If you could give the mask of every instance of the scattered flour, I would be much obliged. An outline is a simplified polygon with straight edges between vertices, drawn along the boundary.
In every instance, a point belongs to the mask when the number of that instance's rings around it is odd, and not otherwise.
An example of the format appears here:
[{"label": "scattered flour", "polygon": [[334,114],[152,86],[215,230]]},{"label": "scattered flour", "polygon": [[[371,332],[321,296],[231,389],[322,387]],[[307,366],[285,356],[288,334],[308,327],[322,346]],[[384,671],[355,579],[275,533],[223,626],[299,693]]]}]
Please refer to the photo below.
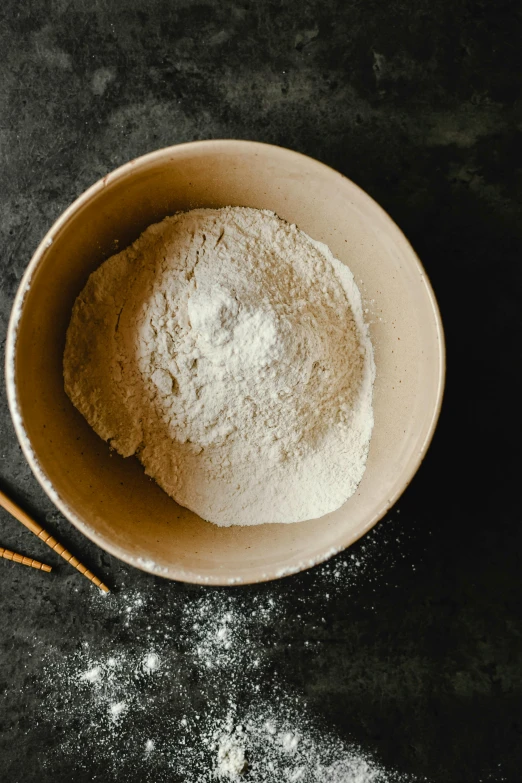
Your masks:
[{"label": "scattered flour", "polygon": [[[364,577],[366,592],[386,573],[377,559],[390,551],[388,535],[402,536],[399,528],[387,535],[385,522],[357,545],[357,555],[335,559],[303,579],[301,591],[291,597],[276,588],[253,595],[217,590],[188,590],[183,600],[175,604],[158,601],[157,589],[167,590],[171,585],[148,583],[147,593],[132,589],[105,596],[89,593],[89,610],[105,630],[92,642],[85,641],[76,653],[65,656],[58,650],[49,652],[45,657],[40,685],[46,690],[38,720],[62,726],[61,744],[49,754],[47,766],[55,770],[64,758],[87,770],[92,780],[152,780],[156,783],[389,783],[409,783],[409,777],[384,768],[370,753],[334,733],[301,694],[295,692],[273,666],[281,619],[291,612],[300,636],[307,629],[302,651],[320,645],[329,601],[345,600],[351,587],[358,586]],[[311,578],[316,588],[315,602],[306,587]]]},{"label": "scattered flour", "polygon": [[146,673],[150,674],[157,670],[160,665],[160,661],[159,657],[156,653],[152,652],[152,653],[147,654],[143,661],[143,668]]},{"label": "scattered flour", "polygon": [[281,743],[285,751],[290,753],[295,751],[297,747],[299,740],[299,736],[291,732],[287,732],[281,736]]},{"label": "scattered flour", "polygon": [[[89,720],[80,735],[74,732],[58,751],[63,754],[100,763],[113,775],[131,768],[146,777],[151,770],[137,766],[154,764],[154,783],[179,781],[194,783],[213,780],[258,783],[300,782],[305,783],[408,783],[407,777],[386,770],[359,748],[342,740],[324,728],[321,721],[305,708],[301,700],[291,694],[278,682],[272,683],[269,699],[259,693],[259,681],[254,671],[243,664],[250,640],[245,634],[241,643],[237,637],[227,656],[212,672],[220,680],[221,692],[218,698],[210,690],[199,710],[190,701],[191,694],[172,686],[178,673],[164,669],[159,690],[148,692],[146,684],[150,679],[140,680],[134,653],[119,654],[117,665],[109,665],[109,657],[96,665],[101,674],[93,680],[75,676],[76,669],[85,664],[89,651],[45,670],[49,678],[59,676],[61,690],[67,694],[65,703],[56,710],[63,722],[64,713],[77,722],[89,714]],[[213,606],[216,628],[220,627],[223,616],[232,612],[218,600]],[[251,692],[247,703],[240,706],[236,700],[246,677]],[[209,603],[206,599],[196,605],[196,613],[207,615]],[[215,633],[211,644],[217,652],[224,650],[219,635]],[[181,704],[187,712],[179,720],[170,713]],[[200,658],[190,644],[187,657],[198,665]],[[155,727],[156,737],[150,738],[151,725]]]},{"label": "scattered flour", "polygon": [[245,771],[246,767],[245,752],[242,743],[228,734],[223,734],[217,736],[216,743],[212,748],[217,748],[217,760],[216,773],[217,777],[233,779],[238,777]]},{"label": "scattered flour", "polygon": [[137,455],[147,471],[169,495],[208,520],[220,525],[292,522],[318,517],[336,509],[353,493],[363,476],[373,424],[372,399],[374,368],[372,347],[363,317],[360,293],[349,269],[333,257],[328,248],[267,211],[230,207],[220,210],[200,209],[176,215],[149,227],[133,245],[108,260],[92,274],[74,306],[64,354],[65,391],[96,432],[123,456]]},{"label": "scattered flour", "polygon": [[[364,593],[364,612],[380,611],[373,593],[393,589],[397,561],[405,568],[412,523],[402,526],[396,511],[349,551],[296,580],[297,590],[288,590],[282,582],[238,592],[195,588],[147,578],[146,589],[124,588],[106,595],[86,590],[84,607],[94,622],[97,632],[74,651],[41,645],[38,657],[41,664],[35,722],[51,731],[61,728],[56,743],[42,762],[49,777],[65,768],[79,772],[75,779],[152,781],[159,783],[394,783],[410,783],[410,776],[385,768],[368,748],[363,749],[348,736],[339,737],[323,717],[324,708],[312,686],[309,696],[289,683],[285,664],[289,650],[294,661],[313,660],[331,636],[327,621],[335,604],[344,611],[351,595]],[[283,617],[285,636],[281,636]]]},{"label": "scattered flour", "polygon": [[100,677],[102,671],[100,666],[96,666],[91,669],[85,672],[80,675],[80,679],[89,682],[93,683],[99,681]]},{"label": "scattered flour", "polygon": [[[297,715],[292,705],[287,702],[276,718],[266,723],[258,712],[259,708],[246,716],[243,724],[236,725],[234,713],[229,714],[221,726],[215,731],[210,747],[218,756],[214,776],[222,780],[262,783],[280,783],[284,781],[308,783],[386,783],[406,781],[406,777],[387,772],[359,749],[355,747],[349,748],[332,735],[320,734],[307,719]],[[287,728],[290,722],[299,726],[304,735],[300,738]],[[261,713],[274,711],[266,702],[261,708]]]},{"label": "scattered flour", "polygon": [[116,703],[111,704],[109,709],[111,717],[114,720],[118,719],[121,715],[127,708],[127,705],[125,701],[121,701]]}]

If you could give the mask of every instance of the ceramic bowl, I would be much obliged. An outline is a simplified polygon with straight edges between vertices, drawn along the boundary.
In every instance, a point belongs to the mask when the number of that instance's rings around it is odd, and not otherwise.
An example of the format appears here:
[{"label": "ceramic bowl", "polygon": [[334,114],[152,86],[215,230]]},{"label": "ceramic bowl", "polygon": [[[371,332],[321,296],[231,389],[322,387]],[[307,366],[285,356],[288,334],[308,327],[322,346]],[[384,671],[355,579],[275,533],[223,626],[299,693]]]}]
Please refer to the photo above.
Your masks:
[{"label": "ceramic bowl", "polygon": [[[416,254],[392,220],[369,196],[347,178],[319,162],[290,150],[253,142],[226,140],[195,142],[162,149],[127,163],[92,186],[62,214],[39,245],[24,275],[14,303],[7,339],[6,374],[10,409],[23,451],[38,481],[62,513],[87,537],[121,560],[155,574],[186,582],[219,585],[261,582],[306,569],[349,546],[371,528],[395,502],[415,474],[431,440],[440,410],[444,379],[444,345],[442,325],[432,289]],[[365,475],[355,495],[334,513],[303,523],[219,528],[176,504],[144,472],[137,459],[117,456],[91,429],[64,393],[62,366],[65,336],[74,302],[91,272],[113,253],[131,244],[148,225],[176,212],[202,206],[216,208],[228,205],[268,209],[330,247],[334,255],[352,269],[367,307],[377,371],[374,392],[375,425]]]}]

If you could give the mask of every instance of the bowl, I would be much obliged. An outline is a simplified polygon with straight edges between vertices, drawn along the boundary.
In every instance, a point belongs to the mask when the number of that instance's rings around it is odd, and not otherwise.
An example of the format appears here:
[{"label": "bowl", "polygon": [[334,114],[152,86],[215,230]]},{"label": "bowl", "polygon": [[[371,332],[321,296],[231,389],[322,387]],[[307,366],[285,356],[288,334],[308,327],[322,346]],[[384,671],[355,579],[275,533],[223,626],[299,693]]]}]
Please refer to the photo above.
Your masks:
[{"label": "bowl", "polygon": [[[191,142],[160,150],[127,163],[92,186],[62,214],[39,245],[23,277],[15,299],[7,336],[6,375],[9,405],[19,441],[31,468],[46,493],[70,522],[100,547],[135,567],[176,580],[213,585],[252,583],[273,579],[311,567],[350,545],[377,523],[408,485],[428,448],[439,415],[444,383],[444,338],[436,300],[422,266],[411,246],[387,214],[364,192],[344,176],[317,161],[293,151],[256,142],[219,140]],[[374,428],[366,471],[357,491],[340,509],[320,518],[299,523],[224,528],[209,524],[171,499],[146,475],[137,459],[119,457],[93,432],[65,394],[62,371],[63,352],[72,306],[91,272],[112,254],[133,242],[147,226],[179,210],[230,205],[268,209],[330,247],[336,257],[350,266],[364,298],[375,353]]]}]

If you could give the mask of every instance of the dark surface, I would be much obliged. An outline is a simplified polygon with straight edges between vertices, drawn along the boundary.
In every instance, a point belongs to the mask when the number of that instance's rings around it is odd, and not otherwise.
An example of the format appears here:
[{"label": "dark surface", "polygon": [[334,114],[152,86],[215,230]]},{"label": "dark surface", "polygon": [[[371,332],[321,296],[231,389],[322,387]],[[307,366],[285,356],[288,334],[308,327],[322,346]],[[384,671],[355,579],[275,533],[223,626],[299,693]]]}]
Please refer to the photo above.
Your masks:
[{"label": "dark surface", "polygon": [[[517,372],[522,236],[521,3],[505,1],[359,0],[288,3],[128,0],[3,0],[0,9],[0,266],[0,339],[3,350],[8,317],[19,279],[40,237],[74,197],[115,166],[155,148],[187,140],[220,137],[256,139],[294,148],[332,165],[366,189],[394,218],[418,250],[439,298],[448,344],[448,384],[440,426],[424,464],[394,513],[374,531],[366,573],[347,590],[334,588],[331,565],[265,586],[227,592],[246,613],[256,598],[274,597],[284,617],[258,637],[260,654],[269,664],[263,683],[269,693],[271,669],[341,736],[358,742],[388,768],[440,783],[473,783],[480,780],[522,781],[521,527],[518,494]],[[86,639],[140,645],[119,626],[113,603],[93,613],[91,586],[0,510],[0,543],[56,565],[51,577],[0,560],[0,781],[162,780],[163,769],[122,761],[120,772],[104,772],[102,762],[84,768],[92,753],[87,739],[76,756],[60,756],[59,743],[69,735],[82,735],[82,720],[50,716],[46,708],[66,685],[42,691],[42,660],[50,650],[70,656]],[[16,441],[2,388],[0,395],[0,483],[18,492],[18,498],[117,590],[137,588],[175,619],[181,607],[206,591],[157,579],[124,566],[89,544],[58,514],[32,477]],[[191,682],[194,701],[204,699],[203,685]],[[295,620],[305,596],[306,617]],[[361,556],[361,542],[350,551]]]}]

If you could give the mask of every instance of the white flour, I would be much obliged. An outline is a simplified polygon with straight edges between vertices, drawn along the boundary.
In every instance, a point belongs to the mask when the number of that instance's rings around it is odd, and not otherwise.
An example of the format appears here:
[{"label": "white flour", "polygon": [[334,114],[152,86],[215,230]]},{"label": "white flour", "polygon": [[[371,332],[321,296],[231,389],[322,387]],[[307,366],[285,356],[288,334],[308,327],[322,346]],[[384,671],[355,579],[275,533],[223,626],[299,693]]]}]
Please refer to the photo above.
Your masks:
[{"label": "white flour", "polygon": [[[297,589],[288,592],[281,583],[242,592],[185,588],[149,578],[140,589],[125,588],[107,595],[88,590],[80,610],[89,614],[96,630],[77,647],[40,641],[37,650],[39,703],[33,720],[56,739],[42,761],[48,773],[71,770],[70,778],[97,781],[143,780],[158,783],[323,783],[408,783],[409,775],[386,768],[373,753],[380,750],[362,725],[356,735],[367,740],[364,751],[345,728],[341,737],[330,719],[329,704],[317,689],[331,665],[317,667],[324,654],[324,644],[336,632],[328,628],[328,619],[335,615],[334,607],[349,613],[353,597],[365,593],[364,612],[381,613],[378,595],[383,589],[394,591],[398,562],[404,569],[411,547],[406,536],[412,525],[401,526],[397,515],[373,530],[354,550],[295,580]],[[349,695],[358,691],[348,689],[344,707],[348,725],[356,726],[357,705]],[[296,676],[307,660],[312,667],[304,679]],[[381,698],[380,678],[376,690],[368,690],[368,699]],[[287,651],[291,651],[293,669],[286,668]],[[350,670],[341,666],[339,683]]]},{"label": "white flour", "polygon": [[362,314],[361,298],[351,272],[324,247],[268,211],[231,207],[219,210],[202,209],[178,214],[148,228],[133,245],[104,263],[91,277],[75,304],[68,333],[64,361],[65,388],[69,396],[97,433],[123,456],[137,455],[147,471],[170,496],[206,519],[220,525],[299,521],[324,515],[338,508],[355,490],[364,472],[373,423],[371,400],[374,371],[372,348]]},{"label": "white flour", "polygon": [[[335,733],[280,676],[271,674],[267,689],[267,672],[273,672],[270,651],[278,638],[279,620],[289,611],[284,602],[266,594],[245,602],[236,593],[216,592],[194,593],[174,618],[169,607],[155,607],[153,626],[149,596],[134,590],[103,598],[92,597],[91,613],[122,619],[131,630],[132,644],[118,638],[118,623],[111,622],[109,636],[83,645],[80,651],[64,657],[57,651],[45,657],[41,685],[51,691],[43,702],[50,725],[65,726],[59,746],[50,750],[47,765],[52,769],[64,760],[74,758],[81,769],[98,770],[92,780],[152,780],[156,783],[386,783],[409,783],[409,776],[384,768],[370,753]],[[366,564],[354,565],[346,560],[329,569],[329,583],[344,599],[352,578],[358,580]],[[315,611],[308,618],[297,613],[296,622],[308,625]],[[304,613],[310,598],[303,592]],[[198,696],[198,681],[203,689]]]}]

